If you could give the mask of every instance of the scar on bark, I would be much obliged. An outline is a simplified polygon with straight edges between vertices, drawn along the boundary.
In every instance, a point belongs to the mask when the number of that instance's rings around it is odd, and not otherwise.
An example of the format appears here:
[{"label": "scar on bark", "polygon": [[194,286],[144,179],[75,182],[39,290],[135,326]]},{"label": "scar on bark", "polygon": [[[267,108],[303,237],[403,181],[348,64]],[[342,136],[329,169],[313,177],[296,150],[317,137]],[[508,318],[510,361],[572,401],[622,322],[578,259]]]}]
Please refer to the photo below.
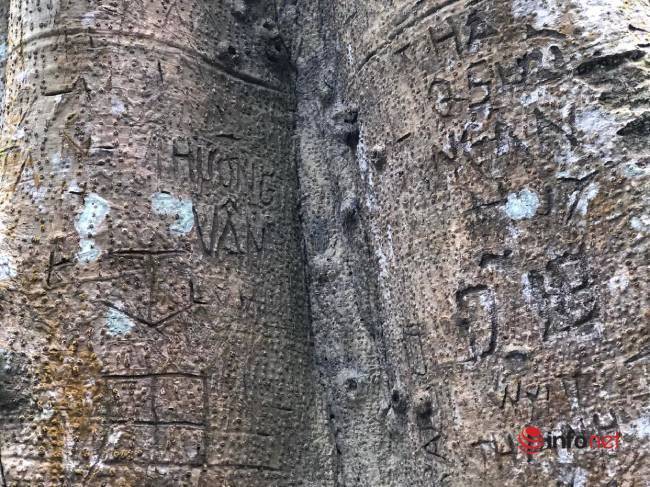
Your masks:
[{"label": "scar on bark", "polygon": [[157,67],[161,83],[164,83],[164,79],[163,72],[160,60],[158,60],[157,63]]},{"label": "scar on bark", "polygon": [[63,131],[63,136],[66,141],[71,145],[78,156],[82,157],[88,155],[90,148],[90,139],[88,139],[86,143],[86,147],[84,148],[74,141],[71,136],[67,133]]},{"label": "scar on bark", "polygon": [[627,62],[636,61],[645,56],[645,53],[640,50],[636,49],[608,55],[594,57],[588,60],[583,62],[576,67],[575,72],[577,75],[582,76],[588,75],[596,71],[608,71],[614,69]]},{"label": "scar on bark", "polygon": [[106,301],[99,301],[106,307],[115,310],[140,323],[162,334],[161,328],[164,328],[169,320],[191,309],[195,303],[190,304],[171,313],[156,321],[146,319],[136,314],[117,306],[110,302]]},{"label": "scar on bark", "polygon": [[638,137],[650,135],[650,111],[646,111],[642,115],[626,124],[624,127],[617,131],[617,135],[622,136],[638,136]]},{"label": "scar on bark", "polygon": [[2,451],[3,443],[1,435],[0,437],[0,480],[2,483],[2,487],[7,487],[7,485],[2,457]]},{"label": "scar on bark", "polygon": [[508,259],[512,255],[512,250],[506,248],[502,254],[484,253],[483,255],[482,253],[479,264],[479,267],[483,268],[487,267],[492,264],[502,263]]},{"label": "scar on bark", "polygon": [[504,409],[506,405],[506,402],[509,402],[512,406],[518,403],[520,399],[521,395],[521,380],[518,380],[516,386],[514,393],[514,398],[509,392],[510,385],[507,385],[504,392],[501,405],[501,409]]},{"label": "scar on bark", "polygon": [[28,157],[24,158],[21,165],[15,182],[13,186],[13,193],[15,193],[21,180],[22,176],[23,173],[28,160],[32,166],[31,153]]},{"label": "scar on bark", "polygon": [[539,37],[548,37],[556,39],[565,39],[566,35],[556,30],[547,28],[541,29],[536,29],[529,24],[526,25],[527,30],[526,37],[528,39]]}]

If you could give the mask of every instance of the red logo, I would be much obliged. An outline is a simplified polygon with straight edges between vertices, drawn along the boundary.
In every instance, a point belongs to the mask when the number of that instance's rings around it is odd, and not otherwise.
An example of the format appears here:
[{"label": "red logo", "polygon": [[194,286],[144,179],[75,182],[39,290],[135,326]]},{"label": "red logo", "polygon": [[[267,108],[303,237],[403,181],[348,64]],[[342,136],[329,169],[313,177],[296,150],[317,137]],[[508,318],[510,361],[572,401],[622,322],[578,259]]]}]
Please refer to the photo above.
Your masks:
[{"label": "red logo", "polygon": [[534,426],[526,426],[519,434],[517,438],[519,445],[519,449],[528,454],[535,454],[541,451],[545,443],[542,432],[540,429]]},{"label": "red logo", "polygon": [[571,429],[559,435],[554,435],[549,431],[545,436],[538,427],[532,426],[526,426],[517,436],[518,446],[520,450],[529,455],[540,453],[544,448],[551,449],[565,448],[570,449],[573,447],[580,449],[588,448],[593,449],[618,449],[622,438],[620,431],[610,435],[604,435],[590,434],[587,432],[577,432]]}]

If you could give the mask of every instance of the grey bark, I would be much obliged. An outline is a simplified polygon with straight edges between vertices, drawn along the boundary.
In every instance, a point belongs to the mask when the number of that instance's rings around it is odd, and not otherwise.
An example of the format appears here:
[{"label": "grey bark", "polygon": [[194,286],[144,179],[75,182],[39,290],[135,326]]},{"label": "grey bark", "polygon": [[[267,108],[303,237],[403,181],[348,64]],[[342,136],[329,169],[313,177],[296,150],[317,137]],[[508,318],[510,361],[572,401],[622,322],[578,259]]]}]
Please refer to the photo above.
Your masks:
[{"label": "grey bark", "polygon": [[[297,449],[302,445],[310,363],[307,314],[296,203],[297,179],[291,148],[293,105],[286,46],[278,30],[279,11],[269,2],[224,3],[187,0],[143,2],[12,1],[11,5],[4,142],[0,187],[2,345],[12,364],[11,381],[26,382],[2,413],[4,471],[8,485],[291,485]],[[24,377],[12,368],[20,366],[29,372]]]},{"label": "grey bark", "polygon": [[[650,6],[647,1],[573,2],[499,1],[462,2],[446,1],[302,2],[304,16],[297,88],[303,228],[307,251],[316,364],[325,389],[337,453],[335,467],[338,486],[500,485],[646,485],[650,470],[644,451],[648,449],[648,175],[649,137],[648,61]],[[528,456],[518,448],[517,435],[528,424],[556,434],[570,430],[602,435],[622,432],[623,438],[619,451],[550,449]]]},{"label": "grey bark", "polygon": [[[0,167],[0,472],[5,485],[386,486],[475,485],[643,485],[650,476],[648,388],[648,178],[650,6],[647,0],[561,3],[522,0],[269,2],[261,0],[85,1],[12,1],[8,28],[7,87]],[[617,451],[551,449],[527,456],[517,446],[517,435],[527,424],[549,431],[623,432]]]}]

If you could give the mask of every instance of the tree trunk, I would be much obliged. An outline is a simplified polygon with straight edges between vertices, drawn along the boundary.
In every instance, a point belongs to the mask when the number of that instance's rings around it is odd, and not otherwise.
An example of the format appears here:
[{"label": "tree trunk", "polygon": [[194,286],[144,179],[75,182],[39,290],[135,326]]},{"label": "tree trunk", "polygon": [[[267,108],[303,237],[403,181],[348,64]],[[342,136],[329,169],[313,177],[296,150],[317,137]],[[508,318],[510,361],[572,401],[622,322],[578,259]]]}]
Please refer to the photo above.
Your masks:
[{"label": "tree trunk", "polygon": [[306,376],[309,372],[306,307],[296,203],[296,173],[291,149],[292,99],[284,45],[271,2],[143,1],[124,2],[15,0],[11,6],[0,206],[3,243],[0,264],[1,344],[10,367],[8,397],[4,403],[2,460],[6,485],[288,485],[302,431]]},{"label": "tree trunk", "polygon": [[[337,451],[335,467],[339,486],[512,485],[642,485],[650,475],[648,462],[641,452],[648,449],[648,183],[650,104],[648,96],[650,5],[647,1],[523,1],[373,1],[302,2],[304,16],[298,78],[301,189],[317,362],[327,394]],[[553,449],[527,455],[519,449],[517,435],[527,425],[558,434],[568,431],[624,436],[618,451]]]},{"label": "tree trunk", "polygon": [[[5,108],[0,159],[0,464],[1,485],[377,486],[556,485],[642,485],[650,473],[645,451],[648,447],[648,213],[650,5],[647,0],[536,2],[526,0],[432,1],[123,0],[14,0],[9,17]],[[525,426],[556,435],[623,435],[617,448],[550,448],[525,452],[518,443]]]}]

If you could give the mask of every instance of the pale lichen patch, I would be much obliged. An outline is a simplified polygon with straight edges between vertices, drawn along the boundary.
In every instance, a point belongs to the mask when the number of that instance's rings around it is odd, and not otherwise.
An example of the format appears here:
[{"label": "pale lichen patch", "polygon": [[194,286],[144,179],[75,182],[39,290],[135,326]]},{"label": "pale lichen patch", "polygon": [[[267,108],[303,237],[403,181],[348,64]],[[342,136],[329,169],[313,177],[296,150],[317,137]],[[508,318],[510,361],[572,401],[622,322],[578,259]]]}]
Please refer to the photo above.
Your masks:
[{"label": "pale lichen patch", "polygon": [[642,233],[650,233],[650,216],[644,214],[640,216],[635,216],[630,220],[630,224],[632,228]]},{"label": "pale lichen patch", "polygon": [[643,416],[631,421],[626,424],[621,425],[621,430],[624,436],[629,435],[633,436],[639,439],[643,439],[650,438],[650,416]]},{"label": "pale lichen patch", "polygon": [[24,82],[27,78],[29,74],[29,72],[28,70],[24,70],[19,72],[16,74],[16,80],[19,84]]},{"label": "pale lichen patch", "polygon": [[116,97],[112,97],[111,100],[111,112],[114,116],[118,116],[122,114],[126,111],[125,105],[124,105],[123,101]]},{"label": "pale lichen patch", "polygon": [[575,126],[583,134],[583,142],[586,142],[591,150],[602,149],[604,146],[610,148],[613,140],[615,140],[616,133],[625,117],[618,118],[616,114],[602,110],[598,108],[591,108],[576,114]]},{"label": "pale lichen patch", "polygon": [[559,8],[556,0],[544,0],[540,1],[524,0],[514,0],[512,4],[512,10],[514,17],[519,19],[524,18],[529,19],[532,23],[531,25],[536,29],[548,28],[554,26],[558,21],[562,13]]},{"label": "pale lichen patch", "polygon": [[536,87],[536,88],[530,92],[523,95],[520,98],[522,105],[527,106],[540,102],[548,97],[548,92],[545,86]]},{"label": "pale lichen patch", "polygon": [[644,16],[641,11],[635,14],[633,10],[627,7],[631,4],[626,0],[579,0],[576,10],[572,20],[575,25],[580,28],[580,35],[604,43],[609,43],[618,48],[631,47],[630,36],[621,36],[621,32],[626,32],[631,21],[636,23],[643,22]]},{"label": "pale lichen patch", "polygon": [[633,161],[622,164],[619,172],[625,177],[631,179],[641,178],[645,178],[650,176],[650,167],[646,166],[642,162],[638,161]]},{"label": "pale lichen patch", "polygon": [[533,291],[528,274],[523,273],[521,279],[522,294],[526,303],[533,303],[534,300],[533,295]]},{"label": "pale lichen patch", "polygon": [[193,229],[194,221],[193,205],[190,199],[177,198],[168,193],[160,192],[152,195],[151,200],[153,209],[157,214],[165,216],[171,216],[176,218],[175,222],[169,226],[169,230],[176,235],[186,235]]},{"label": "pale lichen patch", "polygon": [[86,13],[81,17],[81,25],[86,28],[89,28],[94,27],[96,18],[98,11],[90,11]]},{"label": "pale lichen patch", "polygon": [[26,134],[25,129],[21,127],[17,127],[13,135],[13,139],[16,140],[20,140],[24,138]]},{"label": "pale lichen patch", "polygon": [[99,257],[101,253],[100,249],[96,247],[95,241],[92,239],[80,239],[80,249],[77,253],[77,260],[80,262],[85,264],[96,261]]},{"label": "pale lichen patch", "polygon": [[0,282],[7,281],[16,277],[17,275],[17,270],[14,262],[12,257],[8,253],[5,245],[4,244],[6,228],[1,219],[0,222]]},{"label": "pale lichen patch", "polygon": [[613,294],[617,294],[627,289],[629,285],[629,274],[627,269],[621,269],[613,276],[609,279],[607,284],[609,291]]},{"label": "pale lichen patch", "polygon": [[79,193],[83,190],[82,189],[78,184],[76,180],[73,180],[69,183],[68,188],[68,192],[71,193]]},{"label": "pale lichen patch", "polygon": [[579,467],[575,469],[573,476],[573,487],[586,487],[588,479],[588,472],[584,469]]},{"label": "pale lichen patch", "polygon": [[77,255],[77,260],[81,263],[87,263],[92,262],[98,259],[101,252],[100,248],[96,244],[93,238],[97,233],[110,211],[110,203],[95,193],[91,193],[85,197],[84,206],[81,212],[77,217],[75,221],[75,227],[80,238],[80,249]]},{"label": "pale lichen patch", "polygon": [[538,195],[533,191],[527,188],[526,188],[517,193],[512,193],[508,195],[507,201],[504,207],[504,211],[511,219],[516,220],[529,219],[534,217],[540,204]]},{"label": "pale lichen patch", "polygon": [[125,314],[113,308],[110,308],[107,313],[106,318],[106,327],[110,335],[115,336],[120,336],[125,335],[131,331],[135,327],[135,323]]},{"label": "pale lichen patch", "polygon": [[12,258],[7,255],[0,254],[0,281],[6,281],[15,278],[17,274],[16,268]]},{"label": "pale lichen patch", "polygon": [[354,64],[354,57],[352,47],[350,44],[347,44],[347,54],[348,64],[351,66],[355,65]]},{"label": "pale lichen patch", "polygon": [[589,202],[596,197],[599,191],[599,185],[596,183],[591,183],[582,194],[576,205],[576,211],[582,215],[582,216],[586,216],[588,210]]},{"label": "pale lichen patch", "polygon": [[62,157],[61,152],[52,152],[49,157],[49,159],[52,169],[55,173],[60,174],[68,172],[70,167],[70,162],[67,157]]}]

